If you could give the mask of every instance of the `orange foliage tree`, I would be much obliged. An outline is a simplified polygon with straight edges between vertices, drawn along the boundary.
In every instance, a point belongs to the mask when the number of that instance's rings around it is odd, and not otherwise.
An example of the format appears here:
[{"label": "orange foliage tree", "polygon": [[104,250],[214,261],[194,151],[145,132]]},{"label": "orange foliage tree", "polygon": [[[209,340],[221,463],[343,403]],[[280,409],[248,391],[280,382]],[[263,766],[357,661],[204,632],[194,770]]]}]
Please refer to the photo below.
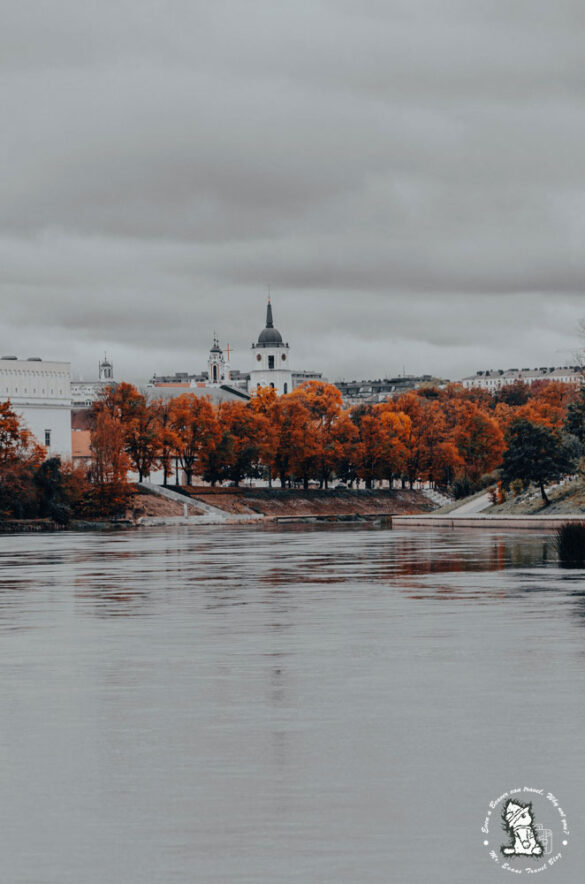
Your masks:
[{"label": "orange foliage tree", "polygon": [[19,418],[9,401],[0,402],[0,514],[5,516],[28,517],[37,515],[37,496],[33,480],[34,474],[44,459],[46,452],[36,441],[28,429],[22,425]]},{"label": "orange foliage tree", "polygon": [[111,515],[122,511],[128,503],[130,491],[127,481],[127,475],[130,465],[129,457],[125,449],[126,440],[123,424],[108,411],[98,409],[91,435],[91,444],[92,460],[90,473],[93,487],[89,504],[98,514]]},{"label": "orange foliage tree", "polygon": [[561,429],[566,418],[568,407],[575,399],[578,393],[577,389],[572,385],[563,382],[545,381],[538,381],[533,384],[530,390],[531,395],[527,402],[516,409],[514,417],[549,427],[557,431]]},{"label": "orange foliage tree", "polygon": [[125,451],[128,455],[131,468],[137,472],[140,481],[147,477],[153,468],[159,466],[161,449],[159,411],[155,405],[148,403],[144,394],[140,393],[134,385],[123,382],[116,386],[110,386],[105,389],[101,398],[94,406],[94,412],[104,411],[120,423],[123,430]]},{"label": "orange foliage tree", "polygon": [[386,479],[391,487],[395,475],[400,475],[405,469],[408,454],[407,443],[411,430],[411,419],[402,412],[395,411],[387,404],[357,406],[351,412],[351,418],[357,428],[359,434],[354,447],[353,460],[356,478],[364,480],[367,488],[371,488],[374,480]]},{"label": "orange foliage tree", "polygon": [[172,460],[178,445],[179,439],[173,427],[173,404],[171,399],[155,399],[150,406],[154,413],[157,428],[156,432],[158,444],[158,463],[163,471],[163,486],[167,485],[169,476],[173,475]]},{"label": "orange foliage tree", "polygon": [[317,443],[311,427],[309,410],[302,400],[291,393],[280,397],[276,402],[271,415],[271,422],[273,430],[273,445],[271,455],[271,463],[273,474],[278,476],[282,487],[299,478],[306,489],[317,459]]},{"label": "orange foliage tree", "polygon": [[453,438],[460,456],[463,476],[473,483],[477,482],[482,475],[491,471],[500,465],[505,448],[504,434],[495,419],[483,411],[472,402],[458,404],[456,411],[456,418],[452,433]]},{"label": "orange foliage tree", "polygon": [[233,401],[221,403],[217,411],[220,434],[218,442],[209,452],[207,467],[203,476],[213,483],[222,479],[230,480],[237,487],[245,477],[260,477],[264,471],[264,465],[269,458],[269,447],[266,443],[269,432],[269,419],[249,403]]},{"label": "orange foliage tree", "polygon": [[18,416],[12,407],[10,401],[0,402],[0,465],[4,466],[18,462],[32,466],[38,466],[44,458],[46,450],[38,444],[30,431],[22,425]]},{"label": "orange foliage tree", "polygon": [[357,437],[357,431],[347,412],[343,411],[341,392],[333,385],[318,381],[306,381],[289,394],[290,400],[300,403],[307,412],[309,421],[308,427],[309,439],[304,451],[299,451],[293,454],[293,461],[300,470],[304,486],[307,487],[309,478],[317,478],[321,486],[326,488],[337,467],[347,458]]},{"label": "orange foliage tree", "polygon": [[203,475],[207,468],[210,455],[221,439],[221,429],[214,409],[208,398],[199,397],[191,393],[185,393],[172,400],[170,426],[176,437],[176,455],[185,474],[187,485],[191,485],[194,474]]}]

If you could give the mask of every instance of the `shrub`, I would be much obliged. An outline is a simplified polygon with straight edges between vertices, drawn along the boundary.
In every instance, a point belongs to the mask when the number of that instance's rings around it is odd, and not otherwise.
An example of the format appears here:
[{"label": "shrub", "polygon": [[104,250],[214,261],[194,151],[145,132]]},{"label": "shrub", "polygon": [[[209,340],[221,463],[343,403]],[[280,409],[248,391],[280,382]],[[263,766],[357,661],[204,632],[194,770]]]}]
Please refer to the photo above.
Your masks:
[{"label": "shrub", "polygon": [[476,488],[468,477],[463,477],[454,481],[452,489],[455,500],[458,500],[466,497],[472,494],[477,490]]},{"label": "shrub", "polygon": [[514,479],[510,484],[510,490],[515,498],[519,497],[525,489],[524,482],[520,479]]},{"label": "shrub", "polygon": [[582,567],[585,565],[585,522],[568,522],[561,525],[556,533],[556,546],[560,563],[563,565]]}]

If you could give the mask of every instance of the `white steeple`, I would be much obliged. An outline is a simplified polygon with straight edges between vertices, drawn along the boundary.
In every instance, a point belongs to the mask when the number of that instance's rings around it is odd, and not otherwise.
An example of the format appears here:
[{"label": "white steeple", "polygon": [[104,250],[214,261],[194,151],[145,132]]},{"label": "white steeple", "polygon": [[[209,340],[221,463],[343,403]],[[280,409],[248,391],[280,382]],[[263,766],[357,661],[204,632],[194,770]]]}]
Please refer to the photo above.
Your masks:
[{"label": "white steeple", "polygon": [[214,332],[213,343],[210,352],[208,362],[208,384],[211,386],[218,386],[230,380],[229,351],[229,346],[227,360],[219,344],[218,335]]},{"label": "white steeple", "polygon": [[113,380],[113,366],[112,362],[108,358],[107,353],[104,353],[104,359],[99,362],[99,381],[109,381]]},{"label": "white steeple", "polygon": [[267,307],[266,325],[259,335],[257,342],[252,344],[254,363],[250,375],[250,381],[249,392],[251,393],[259,387],[272,387],[276,389],[279,396],[292,391],[292,374],[289,362],[289,345],[283,341],[280,332],[274,327],[271,301],[269,296]]}]

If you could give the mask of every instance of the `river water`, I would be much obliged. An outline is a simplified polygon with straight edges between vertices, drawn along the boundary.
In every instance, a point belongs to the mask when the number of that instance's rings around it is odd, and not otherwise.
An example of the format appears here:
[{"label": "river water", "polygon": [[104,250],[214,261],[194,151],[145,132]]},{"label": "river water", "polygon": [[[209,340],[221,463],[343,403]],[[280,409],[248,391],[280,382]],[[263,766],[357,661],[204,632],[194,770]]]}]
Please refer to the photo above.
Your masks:
[{"label": "river water", "polygon": [[[512,874],[488,854],[508,840],[499,823],[481,833],[489,802],[514,787],[538,787],[555,794],[569,820],[570,836],[560,861],[543,872],[546,881],[581,882],[585,868],[582,825],[585,817],[585,572],[558,568],[550,539],[543,534],[381,530],[366,526],[325,526],[168,528],[116,534],[63,534],[0,537],[0,880],[9,884],[119,884],[333,882],[337,884],[504,881]],[[518,860],[517,870],[542,864]]]}]

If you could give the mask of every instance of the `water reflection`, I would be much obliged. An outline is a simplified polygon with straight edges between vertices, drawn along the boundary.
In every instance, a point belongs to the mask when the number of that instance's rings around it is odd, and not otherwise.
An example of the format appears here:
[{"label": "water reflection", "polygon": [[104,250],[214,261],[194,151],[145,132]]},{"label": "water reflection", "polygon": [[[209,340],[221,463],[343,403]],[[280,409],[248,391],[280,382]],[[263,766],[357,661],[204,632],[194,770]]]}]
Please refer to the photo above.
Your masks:
[{"label": "water reflection", "polygon": [[134,589],[122,589],[118,586],[101,583],[97,586],[88,585],[89,581],[83,579],[76,582],[75,599],[86,613],[90,613],[100,617],[114,617],[143,615],[147,613],[146,606],[149,600],[149,595],[146,591]]},{"label": "water reflection", "polygon": [[[0,619],[3,678],[0,683],[1,748],[10,763],[0,766],[0,790],[11,799],[0,804],[0,831],[10,847],[3,852],[4,877],[13,884],[28,882],[185,881],[321,882],[395,881],[492,881],[493,869],[475,849],[484,803],[518,781],[545,783],[577,814],[584,812],[585,776],[582,764],[584,649],[585,573],[558,569],[547,536],[472,532],[395,532],[364,526],[318,526],[156,530],[113,537],[72,535],[0,539]],[[565,860],[566,880],[580,880]]]}]

